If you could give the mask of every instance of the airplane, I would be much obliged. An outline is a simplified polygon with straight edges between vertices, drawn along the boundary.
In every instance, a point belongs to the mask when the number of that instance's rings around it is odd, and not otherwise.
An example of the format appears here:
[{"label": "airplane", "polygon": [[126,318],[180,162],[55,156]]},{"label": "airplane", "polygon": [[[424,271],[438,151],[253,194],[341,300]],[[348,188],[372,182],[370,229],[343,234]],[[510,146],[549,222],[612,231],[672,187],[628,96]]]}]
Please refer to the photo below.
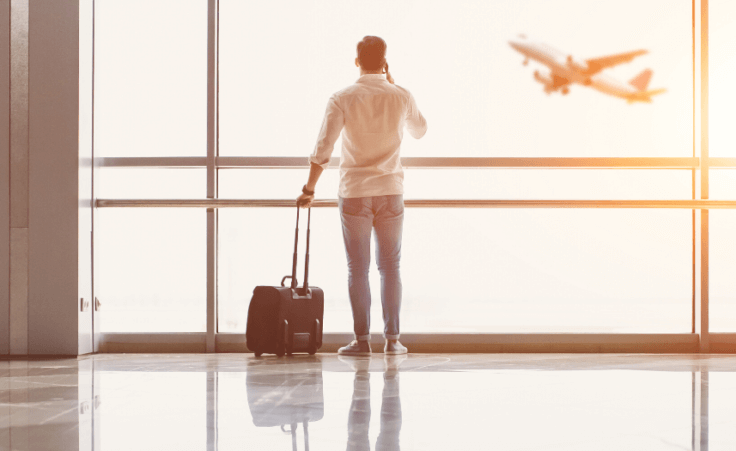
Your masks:
[{"label": "airplane", "polygon": [[544,85],[544,91],[548,94],[559,91],[564,95],[568,95],[570,85],[575,83],[590,87],[606,94],[625,99],[630,104],[636,102],[652,102],[652,96],[667,92],[663,89],[647,90],[653,72],[647,68],[626,84],[601,73],[604,69],[631,61],[638,56],[646,54],[647,50],[640,50],[603,57],[584,60],[577,59],[571,55],[567,55],[545,44],[528,40],[525,35],[519,35],[519,38],[509,41],[510,46],[526,57],[523,64],[527,65],[530,59],[535,60],[549,67],[550,71],[548,75],[535,71],[533,78]]}]

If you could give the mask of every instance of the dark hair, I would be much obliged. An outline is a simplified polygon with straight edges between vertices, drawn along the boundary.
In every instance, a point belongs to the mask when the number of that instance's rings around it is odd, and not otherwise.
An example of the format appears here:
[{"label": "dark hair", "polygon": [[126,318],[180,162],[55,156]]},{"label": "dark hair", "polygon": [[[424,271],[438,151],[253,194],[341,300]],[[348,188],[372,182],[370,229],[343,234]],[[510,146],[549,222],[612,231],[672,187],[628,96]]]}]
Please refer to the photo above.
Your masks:
[{"label": "dark hair", "polygon": [[366,70],[370,71],[381,70],[385,68],[386,75],[389,82],[393,83],[393,79],[388,71],[388,65],[385,59],[387,44],[382,38],[375,36],[365,36],[357,45],[357,56],[361,67]]}]

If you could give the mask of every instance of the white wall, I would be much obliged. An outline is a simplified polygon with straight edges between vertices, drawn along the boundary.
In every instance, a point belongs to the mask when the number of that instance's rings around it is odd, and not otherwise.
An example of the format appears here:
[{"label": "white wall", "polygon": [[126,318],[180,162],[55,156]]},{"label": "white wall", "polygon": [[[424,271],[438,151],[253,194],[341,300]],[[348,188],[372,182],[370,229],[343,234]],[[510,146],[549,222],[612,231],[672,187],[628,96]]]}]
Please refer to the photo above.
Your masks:
[{"label": "white wall", "polygon": [[29,126],[30,170],[29,253],[28,344],[29,354],[78,354],[78,314],[79,292],[78,288],[79,188],[78,112],[79,97],[79,0],[33,0],[30,5],[29,48]]},{"label": "white wall", "polygon": [[4,137],[0,141],[0,355],[9,353],[9,228],[10,224],[9,213],[9,138],[9,94],[10,85],[9,60],[10,32],[9,28],[10,22],[10,0],[0,0],[0,137]]}]

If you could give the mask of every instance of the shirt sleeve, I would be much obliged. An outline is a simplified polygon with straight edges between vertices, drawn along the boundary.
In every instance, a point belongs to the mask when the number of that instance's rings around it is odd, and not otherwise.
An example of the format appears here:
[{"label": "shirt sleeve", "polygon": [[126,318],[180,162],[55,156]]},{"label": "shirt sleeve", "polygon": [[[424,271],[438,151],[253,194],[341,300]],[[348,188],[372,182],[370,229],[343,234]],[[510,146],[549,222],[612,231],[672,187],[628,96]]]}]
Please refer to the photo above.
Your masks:
[{"label": "shirt sleeve", "polygon": [[414,138],[419,139],[424,136],[427,130],[427,123],[425,119],[422,115],[417,106],[413,95],[409,92],[409,103],[406,116],[406,125],[409,132]]},{"label": "shirt sleeve", "polygon": [[309,157],[309,162],[319,165],[324,169],[327,169],[336,142],[344,126],[344,115],[342,110],[339,105],[337,97],[334,95],[330,97],[314,151]]}]

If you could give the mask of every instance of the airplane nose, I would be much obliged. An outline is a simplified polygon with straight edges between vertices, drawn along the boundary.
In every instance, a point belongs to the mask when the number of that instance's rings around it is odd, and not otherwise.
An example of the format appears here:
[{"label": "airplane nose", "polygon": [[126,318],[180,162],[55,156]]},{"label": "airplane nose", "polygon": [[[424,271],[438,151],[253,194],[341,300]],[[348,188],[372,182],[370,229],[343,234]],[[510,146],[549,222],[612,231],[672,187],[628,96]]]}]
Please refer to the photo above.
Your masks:
[{"label": "airplane nose", "polygon": [[510,46],[516,50],[519,50],[520,48],[519,44],[516,42],[512,40],[508,41],[508,43]]}]

